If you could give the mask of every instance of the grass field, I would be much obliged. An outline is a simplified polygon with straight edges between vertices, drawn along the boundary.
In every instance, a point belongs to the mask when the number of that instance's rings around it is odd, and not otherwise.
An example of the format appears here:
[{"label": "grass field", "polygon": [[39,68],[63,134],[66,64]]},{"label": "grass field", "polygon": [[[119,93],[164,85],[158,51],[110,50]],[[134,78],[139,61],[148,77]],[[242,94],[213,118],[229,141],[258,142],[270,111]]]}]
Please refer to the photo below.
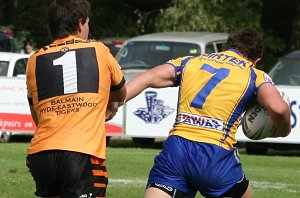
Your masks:
[{"label": "grass field", "polygon": [[[241,148],[241,158],[245,172],[249,178],[254,189],[254,197],[261,198],[300,198],[300,151],[271,151],[265,156],[246,155]],[[107,191],[107,198],[139,198],[143,197],[144,190],[149,170],[152,166],[154,157],[161,149],[161,142],[157,142],[150,147],[142,146],[134,144],[129,140],[119,139],[112,139],[108,148],[108,158],[106,163],[109,175],[109,185]],[[34,183],[28,170],[25,164],[27,142],[21,141],[17,142],[0,144],[0,198],[29,198],[34,197]],[[203,197],[198,194],[197,197]]]}]

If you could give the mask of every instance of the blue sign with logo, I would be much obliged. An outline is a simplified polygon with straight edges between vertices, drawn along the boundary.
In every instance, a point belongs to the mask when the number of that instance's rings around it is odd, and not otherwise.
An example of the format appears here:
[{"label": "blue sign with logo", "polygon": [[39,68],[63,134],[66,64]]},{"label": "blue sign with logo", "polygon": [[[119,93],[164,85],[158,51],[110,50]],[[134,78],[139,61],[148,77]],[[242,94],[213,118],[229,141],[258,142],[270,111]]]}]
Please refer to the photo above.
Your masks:
[{"label": "blue sign with logo", "polygon": [[150,123],[157,124],[173,112],[174,112],[175,109],[164,105],[164,101],[162,100],[157,99],[157,92],[153,91],[147,91],[146,93],[145,91],[145,96],[147,107],[145,108],[139,108],[133,113],[137,116],[143,120],[147,123]]}]

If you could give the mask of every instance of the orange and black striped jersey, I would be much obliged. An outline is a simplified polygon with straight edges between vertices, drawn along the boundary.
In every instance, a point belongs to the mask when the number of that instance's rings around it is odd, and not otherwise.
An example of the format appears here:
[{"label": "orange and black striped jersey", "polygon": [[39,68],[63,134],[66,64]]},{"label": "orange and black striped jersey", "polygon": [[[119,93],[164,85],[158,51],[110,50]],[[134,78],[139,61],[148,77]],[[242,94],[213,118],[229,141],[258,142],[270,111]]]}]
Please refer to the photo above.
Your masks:
[{"label": "orange and black striped jersey", "polygon": [[51,44],[39,50],[29,58],[27,65],[27,82],[29,103],[33,106],[38,118],[38,125],[34,136],[28,149],[28,153],[31,154],[46,150],[67,150],[89,154],[104,159],[106,158],[105,147],[106,149],[105,115],[110,91],[119,89],[125,84],[125,80],[117,62],[110,53],[108,48],[102,43],[90,40],[85,41],[73,36],[70,36],[62,39],[56,40]]},{"label": "orange and black striped jersey", "polygon": [[235,134],[239,125],[242,114],[251,101],[255,96],[259,87],[264,83],[272,83],[271,78],[263,71],[253,68],[252,63],[245,59],[234,49],[218,53],[201,55],[197,57],[184,57],[169,61],[169,64],[173,65],[176,71],[176,77],[175,81],[179,88],[179,99],[176,120],[174,126],[170,131],[170,135],[177,135],[193,141],[212,143],[229,150],[236,143]]}]

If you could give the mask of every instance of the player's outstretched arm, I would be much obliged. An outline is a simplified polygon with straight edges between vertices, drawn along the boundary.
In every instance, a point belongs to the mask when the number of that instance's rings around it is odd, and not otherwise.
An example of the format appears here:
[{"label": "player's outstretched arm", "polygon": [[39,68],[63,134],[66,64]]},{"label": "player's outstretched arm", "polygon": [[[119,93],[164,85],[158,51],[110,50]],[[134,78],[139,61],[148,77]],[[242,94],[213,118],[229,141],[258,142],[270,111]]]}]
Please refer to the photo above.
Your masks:
[{"label": "player's outstretched arm", "polygon": [[283,137],[287,136],[290,132],[291,131],[291,127],[290,118],[291,114],[289,105],[284,101],[279,92],[274,85],[267,83],[266,83],[262,85],[261,86],[258,91],[257,98],[259,104],[266,108],[270,115],[272,121],[277,130],[275,134],[275,137]]},{"label": "player's outstretched arm", "polygon": [[154,88],[160,88],[169,87],[174,85],[175,71],[175,70],[172,65],[168,64],[164,64],[153,68],[137,76],[130,81],[126,84],[127,92],[126,101],[128,101],[133,98],[139,94],[144,90],[149,87]]}]

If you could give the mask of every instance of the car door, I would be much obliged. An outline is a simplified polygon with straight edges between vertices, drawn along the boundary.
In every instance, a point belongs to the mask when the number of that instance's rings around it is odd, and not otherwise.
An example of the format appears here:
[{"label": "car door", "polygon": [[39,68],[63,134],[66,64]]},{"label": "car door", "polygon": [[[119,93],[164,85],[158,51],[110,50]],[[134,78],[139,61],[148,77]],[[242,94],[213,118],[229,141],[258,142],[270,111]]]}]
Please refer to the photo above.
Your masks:
[{"label": "car door", "polygon": [[7,77],[18,76],[27,74],[26,73],[26,66],[28,59],[29,56],[28,56],[24,54],[24,56],[14,56],[10,61],[8,70]]}]

